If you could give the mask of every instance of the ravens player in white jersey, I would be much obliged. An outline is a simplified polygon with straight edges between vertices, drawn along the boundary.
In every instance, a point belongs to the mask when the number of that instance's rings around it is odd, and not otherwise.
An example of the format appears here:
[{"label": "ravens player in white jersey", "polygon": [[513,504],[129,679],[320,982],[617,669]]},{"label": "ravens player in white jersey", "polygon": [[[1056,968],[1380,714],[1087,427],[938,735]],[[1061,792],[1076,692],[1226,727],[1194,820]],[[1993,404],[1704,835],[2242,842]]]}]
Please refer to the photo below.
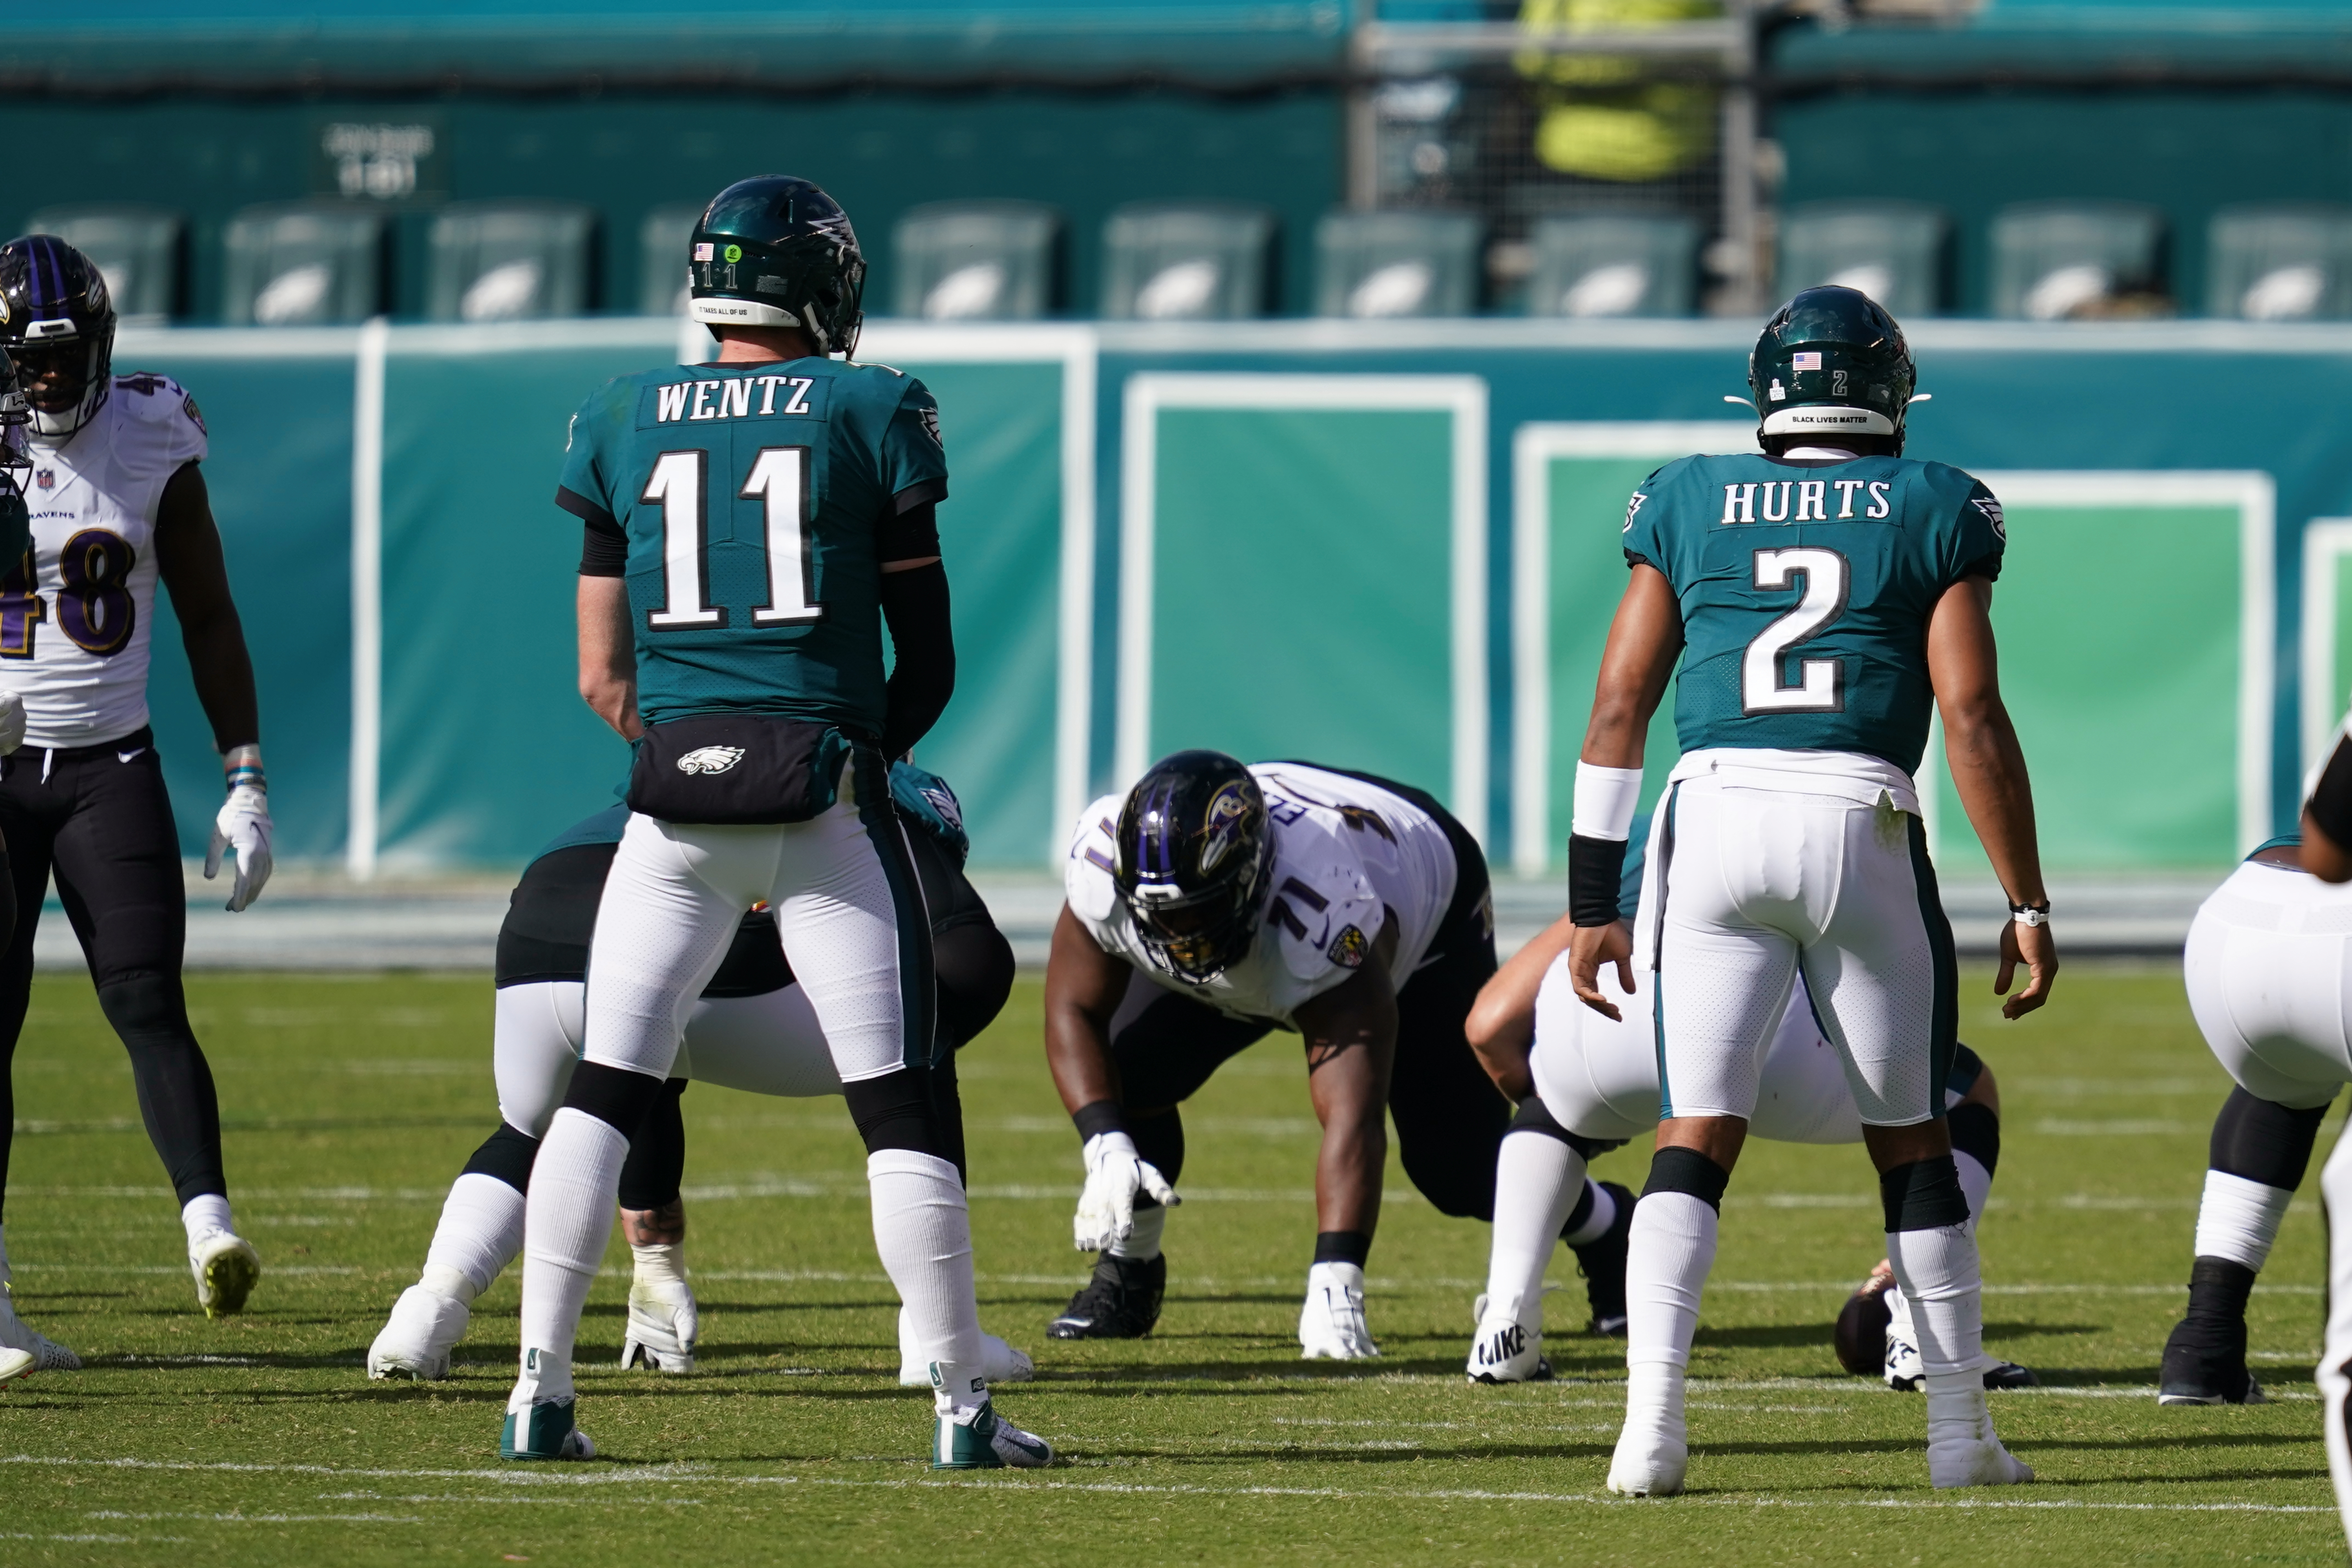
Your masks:
[{"label": "ravens player in white jersey", "polygon": [[[1364,1307],[1364,1269],[1380,1209],[1390,1116],[1408,1177],[1442,1214],[1491,1217],[1496,1151],[1513,1118],[1464,1039],[1464,1018],[1496,966],[1487,868],[1475,839],[1428,794],[1388,781],[1296,762],[1244,765],[1220,752],[1190,750],[1161,760],[1126,795],[1096,801],[1076,826],[1045,983],[1045,1047],[1058,1089],[1082,1138],[1086,1184],[1074,1225],[1077,1247],[1100,1253],[1093,1279],[1048,1330],[1055,1338],[1137,1337],[1156,1322],[1167,1277],[1160,1240],[1186,1148],[1179,1107],[1226,1060],[1277,1027],[1303,1036],[1310,1096],[1323,1131],[1316,1184],[1318,1229],[1298,1331],[1305,1358],[1353,1359],[1379,1354]],[[1589,1184],[1566,1223],[1588,1277],[1597,1325],[1622,1322],[1622,1249],[1632,1205]]]},{"label": "ravens player in white jersey", "polygon": [[[216,876],[226,849],[236,857],[228,909],[245,910],[270,873],[270,832],[253,675],[201,468],[209,440],[194,398],[167,377],[112,371],[115,312],[99,268],[61,239],[34,235],[0,246],[0,344],[17,363],[30,409],[31,544],[0,578],[0,684],[23,697],[26,743],[0,765],[0,812],[20,918],[0,963],[0,1039],[11,1054],[26,1016],[38,913],[50,877],[86,956],[100,1007],[128,1049],[142,1114],[179,1200],[199,1302],[214,1317],[241,1311],[261,1269],[256,1252],[232,1227],[214,1079],[189,1022],[181,984],[186,906],[177,833],[149,721],[147,683],[157,583],[169,589],[196,689],[224,763],[225,789],[205,870]],[[0,1161],[4,1161],[13,1101],[0,1106]]]},{"label": "ravens player in white jersey", "polygon": [[[470,1157],[446,1198],[419,1282],[404,1290],[367,1354],[370,1377],[445,1378],[476,1300],[520,1251],[531,1165],[580,1056],[586,969],[598,901],[629,814],[618,805],[574,825],[535,857],[514,891],[497,944],[494,1067],[501,1123]],[[621,1363],[677,1374],[695,1366],[699,1311],[685,1269],[684,1130],[679,1100],[690,1079],[785,1098],[841,1095],[844,1085],[814,1013],[782,952],[773,915],[763,908],[743,917],[725,958],[688,1015],[671,1077],[631,1141],[617,1193],[635,1265]],[[1013,954],[961,868],[969,849],[959,808],[944,780],[903,763],[892,766],[892,790],[930,919],[943,1044],[958,1049],[990,1024],[1010,994]],[[993,1335],[982,1335],[989,1381],[1022,1381],[1033,1372],[1027,1357]],[[952,1049],[934,1066],[932,1091],[944,1101],[942,1121],[961,1129]],[[902,1310],[900,1384],[927,1384],[928,1363]]]},{"label": "ravens player in white jersey", "polygon": [[1724,1192],[1758,1106],[1760,1063],[1801,966],[1824,1034],[1835,1046],[1880,1182],[1889,1258],[1913,1310],[1927,1384],[1927,1473],[1936,1487],[2010,1484],[2032,1476],[1994,1436],[1981,1380],[1981,1282],[1974,1227],[1955,1163],[1943,1097],[1957,1043],[1956,963],[1912,784],[1937,710],[1956,788],[2013,908],[1995,989],[2006,992],[2021,962],[2032,976],[2003,1009],[2012,1018],[2043,1005],[2056,972],[2025,764],[2000,692],[1989,606],[2006,542],[1999,500],[1964,471],[1900,457],[1916,372],[1899,325],[1859,290],[1828,286],[1801,291],[1766,324],[1748,363],[1761,454],[1685,458],[1659,469],[1630,499],[1623,541],[1631,577],[1609,634],[1577,773],[1570,849],[1571,975],[1578,996],[1607,1017],[1622,1014],[1599,980],[1605,964],[1630,993],[1634,938],[1620,914],[1620,876],[1653,712],[1674,678],[1680,758],[1670,773],[1656,844],[1654,930],[1644,934],[1659,1063],[1661,1122],[1629,1249],[1627,1415],[1607,1477],[1612,1490],[1642,1496],[1678,1493],[1687,1470],[1684,1379]]},{"label": "ravens player in white jersey", "polygon": [[[29,524],[23,487],[31,478],[25,435],[31,413],[17,385],[13,361],[0,352],[0,558],[11,552],[21,553],[29,539]],[[22,1322],[15,1314],[5,1247],[0,1246],[0,1384],[12,1381],[47,1365],[70,1367],[78,1363],[70,1354]],[[25,728],[22,701],[12,692],[0,690],[0,756],[15,750],[20,744]],[[12,931],[16,917],[13,881],[6,873],[5,840],[0,840],[0,941]]]}]

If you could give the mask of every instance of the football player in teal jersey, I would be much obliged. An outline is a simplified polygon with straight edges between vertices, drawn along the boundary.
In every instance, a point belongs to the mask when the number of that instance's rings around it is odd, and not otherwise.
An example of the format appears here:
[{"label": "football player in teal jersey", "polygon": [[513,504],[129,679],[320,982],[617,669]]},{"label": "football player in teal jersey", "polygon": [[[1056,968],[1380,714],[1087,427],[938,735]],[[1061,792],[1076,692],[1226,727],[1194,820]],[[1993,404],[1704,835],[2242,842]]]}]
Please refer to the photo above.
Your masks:
[{"label": "football player in teal jersey", "polygon": [[[1901,457],[1916,371],[1898,324],[1860,291],[1825,286],[1798,293],[1764,328],[1749,363],[1762,455],[1685,458],[1654,472],[1632,497],[1623,531],[1631,579],[1612,626],[1577,773],[1570,852],[1571,980],[1585,1005],[1621,1016],[1598,981],[1605,963],[1630,994],[1634,963],[1648,970],[1659,1061],[1660,1125],[1654,1162],[1633,1220],[1627,1264],[1629,1405],[1607,1484],[1635,1496],[1679,1492],[1687,1463],[1682,1383],[1725,1190],[1756,1108],[1761,1059],[1800,967],[1824,1036],[1836,1047],[1882,1186],[1888,1256],[1913,1311],[1927,1385],[1929,1476],[1937,1488],[2030,1480],[1992,1433],[1979,1373],[1981,1276],[1941,1094],[1957,1045],[1956,966],[1912,782],[1938,709],[1955,786],[2012,905],[1995,990],[2006,994],[2021,963],[2031,973],[2003,1011],[2015,1018],[2044,1003],[2056,971],[2024,761],[1999,692],[1989,604],[2006,542],[1999,501],[1964,471]],[[1652,836],[1656,871],[1633,931],[1621,916],[1620,878],[1651,716],[1673,676],[1680,750]]]},{"label": "football player in teal jersey", "polygon": [[[928,915],[892,802],[886,759],[907,753],[937,720],[953,689],[953,648],[934,509],[948,490],[936,406],[919,383],[890,368],[853,362],[865,266],[847,215],[807,180],[765,175],[731,185],[710,202],[689,239],[690,311],[719,337],[718,362],[621,376],[591,395],[574,418],[557,501],[585,524],[579,607],[582,694],[635,747],[625,827],[603,889],[587,974],[583,1055],[537,1154],[526,1205],[520,1375],[508,1407],[502,1457],[553,1459],[592,1451],[574,1426],[571,1361],[581,1306],[605,1247],[628,1144],[669,1075],[688,1012],[719,967],[747,909],[767,902],[866,1143],[877,1247],[929,1362],[937,1411],[931,1462],[945,1468],[1044,1466],[1053,1450],[992,1412],[976,1308],[968,1213],[954,1156],[961,1143],[931,1087],[939,1037]],[[886,621],[896,658],[886,680],[882,637]]]}]

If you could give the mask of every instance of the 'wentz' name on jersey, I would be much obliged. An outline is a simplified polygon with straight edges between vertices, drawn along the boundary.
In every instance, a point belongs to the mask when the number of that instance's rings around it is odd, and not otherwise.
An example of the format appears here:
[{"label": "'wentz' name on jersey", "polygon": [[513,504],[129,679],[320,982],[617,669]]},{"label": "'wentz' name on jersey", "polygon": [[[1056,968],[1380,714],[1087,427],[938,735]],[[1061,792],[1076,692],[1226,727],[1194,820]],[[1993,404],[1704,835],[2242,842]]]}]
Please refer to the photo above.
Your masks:
[{"label": "'wentz' name on jersey", "polygon": [[628,538],[626,581],[635,626],[641,715],[648,724],[713,712],[752,711],[837,725],[875,737],[883,728],[885,680],[879,595],[882,530],[895,518],[947,495],[935,403],[919,382],[890,368],[811,357],[789,362],[664,368],[614,379],[590,396],[573,418],[557,504],[587,521],[617,523]]},{"label": "'wentz' name on jersey", "polygon": [[1419,967],[1454,897],[1457,874],[1454,851],[1441,824],[1409,801],[1363,780],[1305,764],[1275,762],[1249,766],[1264,795],[1274,842],[1271,894],[1251,952],[1209,983],[1188,983],[1153,964],[1113,883],[1117,826],[1124,797],[1111,795],[1095,802],[1080,818],[1065,868],[1068,907],[1100,949],[1124,960],[1163,987],[1236,1016],[1291,1026],[1294,1009],[1341,983],[1370,959],[1389,911],[1399,921],[1398,942],[1389,976],[1399,988]]},{"label": "'wentz' name on jersey", "polygon": [[1628,563],[1650,564],[1667,577],[1680,603],[1686,641],[1677,677],[1675,727],[1683,752],[1720,747],[1837,751],[1874,756],[1915,774],[1924,753],[1932,702],[1924,631],[1941,594],[1965,577],[1998,578],[2006,541],[2001,509],[1988,489],[1967,473],[1942,464],[1879,456],[1845,460],[1775,458],[1756,455],[1686,457],[1657,470],[1631,497],[1622,542]]},{"label": "'wentz' name on jersey", "polygon": [[181,468],[207,456],[208,437],[194,399],[169,378],[150,374],[116,375],[110,395],[89,423],[57,445],[31,436],[28,485],[30,546],[0,580],[0,682],[21,695],[26,707],[26,745],[43,748],[85,747],[131,734],[148,723],[147,679],[158,567],[154,546],[156,518],[165,485]]}]

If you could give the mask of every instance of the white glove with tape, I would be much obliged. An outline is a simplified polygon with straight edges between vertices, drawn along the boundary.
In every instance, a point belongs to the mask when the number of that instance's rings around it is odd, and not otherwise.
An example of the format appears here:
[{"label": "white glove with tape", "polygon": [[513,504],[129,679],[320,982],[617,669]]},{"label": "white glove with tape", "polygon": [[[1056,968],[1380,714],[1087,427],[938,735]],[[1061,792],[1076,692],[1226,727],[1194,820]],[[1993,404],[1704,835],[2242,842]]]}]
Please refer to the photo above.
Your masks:
[{"label": "white glove with tape", "polygon": [[11,754],[19,749],[26,734],[27,723],[26,712],[21,697],[14,691],[0,691],[0,755]]},{"label": "white glove with tape", "polygon": [[1326,1262],[1312,1264],[1298,1330],[1303,1359],[1358,1360],[1381,1356],[1381,1352],[1369,1331],[1365,1313],[1364,1277],[1360,1267],[1351,1263]]},{"label": "white glove with tape", "polygon": [[1180,1205],[1181,1200],[1169,1182],[1153,1165],[1142,1160],[1127,1132],[1111,1131],[1087,1138],[1083,1150],[1087,1176],[1074,1221],[1075,1244],[1077,1250],[1099,1252],[1133,1234],[1135,1200],[1139,1190],[1168,1207]]},{"label": "white glove with tape", "polygon": [[221,868],[225,851],[235,850],[234,880],[226,908],[232,912],[243,911],[258,897],[272,869],[271,838],[273,830],[265,788],[247,783],[232,789],[217,816],[205,858],[205,877],[215,879]]}]

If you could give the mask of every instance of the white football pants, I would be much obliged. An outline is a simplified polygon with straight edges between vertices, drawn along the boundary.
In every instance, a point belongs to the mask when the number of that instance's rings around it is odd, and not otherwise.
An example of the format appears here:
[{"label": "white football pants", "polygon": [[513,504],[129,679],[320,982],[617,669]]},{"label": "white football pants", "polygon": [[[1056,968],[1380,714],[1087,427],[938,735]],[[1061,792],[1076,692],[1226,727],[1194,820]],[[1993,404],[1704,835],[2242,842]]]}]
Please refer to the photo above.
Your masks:
[{"label": "white football pants", "polygon": [[1757,1116],[1763,1064],[1801,970],[1822,1033],[1839,1055],[1854,1113],[1863,1125],[1909,1126],[1939,1115],[1957,1022],[1954,950],[1927,858],[1909,780],[1889,763],[1846,753],[1714,750],[1685,754],[1654,825],[1634,961],[1651,972],[1663,1116]]},{"label": "white football pants", "polygon": [[[688,1012],[682,1047],[669,1076],[766,1095],[798,1098],[841,1094],[843,1084],[803,987],[796,984],[768,993],[744,997],[698,998]],[[509,1126],[541,1139],[563,1099],[584,1037],[584,985],[582,982],[547,981],[507,986],[495,993],[494,1067],[501,1118]]]},{"label": "white football pants", "polygon": [[2326,1105],[2352,1079],[2352,885],[2331,886],[2301,870],[2250,861],[2242,866],[2200,907],[2184,952],[2184,979],[2193,1016],[2216,1058],[2240,1086],[2260,1099],[2299,1110]]}]

